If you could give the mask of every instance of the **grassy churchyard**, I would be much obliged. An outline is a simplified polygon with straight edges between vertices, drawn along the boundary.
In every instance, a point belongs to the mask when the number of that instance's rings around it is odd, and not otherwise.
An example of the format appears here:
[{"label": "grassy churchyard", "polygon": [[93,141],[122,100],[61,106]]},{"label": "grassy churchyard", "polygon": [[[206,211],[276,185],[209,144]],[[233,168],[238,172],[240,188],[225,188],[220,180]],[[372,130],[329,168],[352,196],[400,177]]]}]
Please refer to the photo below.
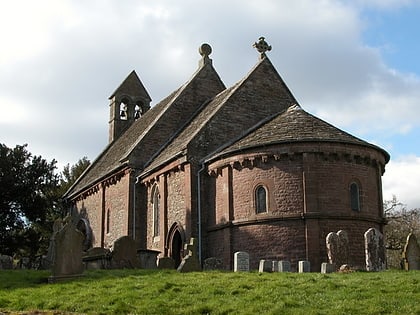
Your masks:
[{"label": "grassy churchyard", "polygon": [[47,283],[48,272],[24,270],[0,270],[0,314],[158,314],[394,314],[420,314],[420,271],[408,271],[361,272],[328,274],[312,273],[261,273],[206,272],[180,273],[170,270],[110,270],[86,271],[84,277],[66,282],[51,284]]}]

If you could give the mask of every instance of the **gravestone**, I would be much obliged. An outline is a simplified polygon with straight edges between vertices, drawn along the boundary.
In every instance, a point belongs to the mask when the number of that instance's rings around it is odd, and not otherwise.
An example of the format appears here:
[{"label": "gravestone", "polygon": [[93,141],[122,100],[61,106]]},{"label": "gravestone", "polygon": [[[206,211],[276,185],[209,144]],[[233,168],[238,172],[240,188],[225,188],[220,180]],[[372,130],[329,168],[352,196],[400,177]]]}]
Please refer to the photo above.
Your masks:
[{"label": "gravestone", "polygon": [[110,262],[111,254],[109,249],[98,247],[94,247],[89,249],[88,249],[83,257],[82,257],[84,265],[85,265],[85,269],[91,270],[102,269],[106,269],[110,268]]},{"label": "gravestone", "polygon": [[327,273],[331,273],[335,271],[335,265],[330,263],[325,263],[325,262],[321,264],[321,273],[325,274]]},{"label": "gravestone", "polygon": [[170,257],[160,257],[158,260],[158,269],[175,269],[175,260]]},{"label": "gravestone", "polygon": [[380,271],[386,269],[385,256],[384,238],[382,234],[377,228],[371,228],[366,231],[364,235],[365,243],[366,271]]},{"label": "gravestone", "polygon": [[140,268],[147,269],[157,269],[157,262],[158,258],[157,258],[160,253],[160,251],[154,250],[144,249],[140,249],[142,250],[138,250],[138,254],[140,262]]},{"label": "gravestone", "polygon": [[343,230],[341,230],[336,233],[335,232],[331,232],[327,235],[326,240],[326,244],[329,263],[334,265],[338,267],[342,265],[348,263],[348,252],[349,242],[347,232]]},{"label": "gravestone", "polygon": [[222,260],[219,259],[215,257],[211,257],[204,260],[203,269],[206,270],[219,270],[223,269],[223,265]]},{"label": "gravestone", "polygon": [[308,261],[299,261],[298,264],[298,271],[299,273],[303,273],[310,272],[310,262]]},{"label": "gravestone", "polygon": [[272,260],[260,260],[259,265],[259,271],[260,273],[265,272],[272,272],[273,268],[273,264]]},{"label": "gravestone", "polygon": [[420,247],[414,234],[410,233],[407,238],[406,245],[405,243],[403,254],[402,254],[404,262],[404,269],[407,270],[420,270]]},{"label": "gravestone", "polygon": [[111,267],[119,269],[126,268],[140,268],[140,262],[137,256],[137,252],[136,245],[135,241],[129,236],[122,236],[115,241],[113,245],[111,256]]},{"label": "gravestone", "polygon": [[53,255],[54,260],[52,266],[52,274],[48,279],[50,283],[81,276],[83,272],[84,268],[82,260],[82,248],[84,236],[76,227],[70,218],[67,218],[64,222],[64,226],[56,232],[53,238],[54,243],[53,248]]},{"label": "gravestone", "polygon": [[234,253],[234,272],[248,272],[249,270],[249,255],[248,253],[243,251],[239,251]]},{"label": "gravestone", "polygon": [[279,261],[273,260],[272,263],[272,272],[278,272],[279,268]]},{"label": "gravestone", "polygon": [[283,260],[278,262],[278,272],[291,272],[291,265],[289,261],[283,261]]},{"label": "gravestone", "polygon": [[13,257],[6,255],[1,255],[0,253],[0,269],[13,269]]},{"label": "gravestone", "polygon": [[198,258],[198,254],[197,243],[195,238],[191,238],[189,244],[185,244],[184,248],[184,252],[188,253],[187,254],[182,260],[179,266],[178,265],[177,271],[182,272],[202,271],[201,270],[201,266]]}]

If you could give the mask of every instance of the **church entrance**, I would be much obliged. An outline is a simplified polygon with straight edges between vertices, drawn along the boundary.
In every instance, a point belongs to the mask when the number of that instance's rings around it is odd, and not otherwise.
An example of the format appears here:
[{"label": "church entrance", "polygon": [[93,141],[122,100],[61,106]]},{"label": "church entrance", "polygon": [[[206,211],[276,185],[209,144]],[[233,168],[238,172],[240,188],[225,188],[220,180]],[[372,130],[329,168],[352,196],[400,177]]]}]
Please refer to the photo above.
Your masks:
[{"label": "church entrance", "polygon": [[179,231],[180,230],[176,230],[173,235],[171,245],[171,258],[174,259],[176,268],[180,265],[182,257],[182,251],[183,253],[182,245],[183,243],[181,235]]}]

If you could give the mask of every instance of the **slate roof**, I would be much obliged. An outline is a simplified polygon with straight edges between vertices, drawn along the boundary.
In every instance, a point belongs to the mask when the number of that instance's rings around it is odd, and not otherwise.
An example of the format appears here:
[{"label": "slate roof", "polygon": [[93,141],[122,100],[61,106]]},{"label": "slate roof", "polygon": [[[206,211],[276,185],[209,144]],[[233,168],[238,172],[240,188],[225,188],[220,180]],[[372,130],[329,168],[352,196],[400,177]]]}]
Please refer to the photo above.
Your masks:
[{"label": "slate roof", "polygon": [[134,69],[127,77],[117,88],[111,95],[109,99],[113,98],[117,93],[131,95],[133,91],[136,91],[136,93],[141,95],[145,97],[144,98],[150,102],[151,98]]},{"label": "slate roof", "polygon": [[255,126],[248,134],[228,145],[222,150],[208,160],[228,155],[238,151],[243,151],[252,148],[284,143],[303,142],[333,142],[359,145],[371,147],[382,152],[384,154],[386,161],[389,161],[389,154],[382,149],[356,137],[344,131],[305,111],[298,105],[293,105],[283,112],[275,115]]}]

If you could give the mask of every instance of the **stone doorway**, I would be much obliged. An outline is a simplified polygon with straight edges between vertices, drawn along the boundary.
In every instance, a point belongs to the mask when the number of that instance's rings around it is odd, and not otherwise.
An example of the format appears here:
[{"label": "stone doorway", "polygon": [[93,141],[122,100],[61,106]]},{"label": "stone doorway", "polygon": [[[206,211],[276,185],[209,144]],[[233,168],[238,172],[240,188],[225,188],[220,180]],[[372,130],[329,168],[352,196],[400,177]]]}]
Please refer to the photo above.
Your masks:
[{"label": "stone doorway", "polygon": [[167,247],[169,250],[169,257],[170,257],[174,260],[176,269],[179,266],[182,260],[183,256],[183,245],[185,241],[185,236],[184,231],[181,225],[177,223],[174,223],[169,231],[167,241]]}]

